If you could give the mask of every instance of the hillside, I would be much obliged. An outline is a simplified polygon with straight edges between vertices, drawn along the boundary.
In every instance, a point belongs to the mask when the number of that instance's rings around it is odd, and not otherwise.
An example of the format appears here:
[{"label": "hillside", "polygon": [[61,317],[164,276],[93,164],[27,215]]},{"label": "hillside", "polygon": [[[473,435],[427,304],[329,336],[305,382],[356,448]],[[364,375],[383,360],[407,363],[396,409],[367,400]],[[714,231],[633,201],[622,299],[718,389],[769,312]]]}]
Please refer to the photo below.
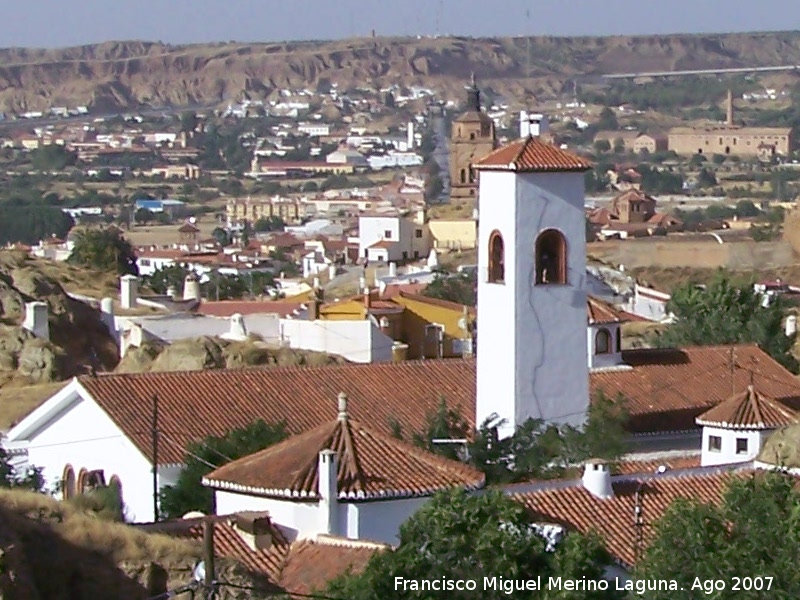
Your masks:
[{"label": "hillside", "polygon": [[[147,534],[125,525],[109,522],[43,495],[20,491],[0,490],[0,600],[56,600],[66,598],[113,598],[121,600],[137,600],[185,585],[191,581],[194,566],[202,553],[198,544],[154,534]],[[233,561],[217,559],[218,576],[226,581],[245,587],[265,585],[262,577],[248,573],[244,567]],[[224,599],[262,597],[254,592],[244,593],[234,588],[222,588],[217,598]]]},{"label": "hillside", "polygon": [[114,42],[54,50],[9,48],[0,50],[0,110],[34,110],[56,105],[73,106],[83,104],[102,109],[148,105],[211,105],[243,97],[265,98],[281,87],[314,87],[333,81],[345,89],[370,82],[373,87],[392,84],[433,86],[454,98],[471,72],[494,91],[520,97],[525,91],[544,97],[560,90],[567,79],[579,75],[678,69],[766,66],[800,63],[800,32],[614,37],[531,37],[530,79],[522,81],[528,70],[526,38],[374,38],[333,41],[248,44],[236,43],[176,46],[145,42]]}]

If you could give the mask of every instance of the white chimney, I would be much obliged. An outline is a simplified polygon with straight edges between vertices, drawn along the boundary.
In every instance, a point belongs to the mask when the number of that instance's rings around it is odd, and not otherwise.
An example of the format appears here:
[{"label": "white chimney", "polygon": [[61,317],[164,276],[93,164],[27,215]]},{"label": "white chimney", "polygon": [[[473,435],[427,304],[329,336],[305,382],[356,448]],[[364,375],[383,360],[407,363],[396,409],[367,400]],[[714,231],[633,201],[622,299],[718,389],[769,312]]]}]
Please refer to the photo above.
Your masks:
[{"label": "white chimney", "polygon": [[319,504],[320,534],[333,535],[338,535],[338,483],[337,479],[338,467],[337,454],[328,448],[319,452],[318,475],[318,491],[320,498]]},{"label": "white chimney", "polygon": [[228,333],[221,336],[224,339],[239,341],[247,340],[247,332],[242,314],[236,313],[231,316],[230,321],[230,328]]},{"label": "white chimney", "polygon": [[113,299],[107,297],[102,299],[100,303],[101,319],[111,335],[115,337],[117,333],[114,316],[114,310]]},{"label": "white chimney", "polygon": [[415,145],[414,126],[413,122],[409,121],[407,125],[407,147],[408,151],[412,151]]},{"label": "white chimney", "polygon": [[337,267],[334,265],[330,265],[328,268],[328,276],[330,280],[334,279],[336,277],[337,273]]},{"label": "white chimney", "polygon": [[396,277],[397,275],[397,264],[394,262],[390,262],[389,265],[389,277]]},{"label": "white chimney", "polygon": [[786,320],[785,327],[785,335],[788,337],[794,336],[797,332],[797,316],[793,315],[789,315]]},{"label": "white chimney", "polygon": [[611,498],[614,494],[611,482],[610,466],[605,461],[599,460],[591,460],[586,463],[582,480],[584,486],[590,493],[599,498],[604,499]]},{"label": "white chimney", "polygon": [[315,291],[320,289],[320,278],[318,277],[314,277],[312,283],[312,287]]},{"label": "white chimney", "polygon": [[438,259],[438,255],[435,249],[431,249],[429,256],[427,260],[427,265],[429,269],[432,269],[438,267],[439,263]]},{"label": "white chimney", "polygon": [[29,302],[25,304],[25,315],[23,327],[32,333],[38,338],[49,341],[50,337],[48,317],[48,305],[44,302]]},{"label": "white chimney", "polygon": [[183,300],[200,300],[201,298],[200,283],[197,277],[193,274],[189,274],[184,278]]},{"label": "white chimney", "polygon": [[123,309],[131,309],[136,308],[138,296],[138,278],[133,275],[126,275],[121,277],[120,281],[121,291],[120,304]]},{"label": "white chimney", "polygon": [[361,276],[359,279],[359,290],[362,294],[366,288],[367,290],[367,281],[365,276]]}]

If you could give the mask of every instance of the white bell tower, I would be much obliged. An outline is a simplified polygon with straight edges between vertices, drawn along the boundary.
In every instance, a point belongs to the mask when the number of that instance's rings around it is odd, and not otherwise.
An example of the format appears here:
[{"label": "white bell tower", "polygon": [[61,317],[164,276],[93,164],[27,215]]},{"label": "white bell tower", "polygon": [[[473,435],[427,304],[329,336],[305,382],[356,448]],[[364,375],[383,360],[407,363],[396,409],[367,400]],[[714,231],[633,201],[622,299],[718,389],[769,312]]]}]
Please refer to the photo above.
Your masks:
[{"label": "white bell tower", "polygon": [[587,300],[585,290],[585,241],[584,172],[592,166],[583,159],[529,136],[496,150],[475,165],[479,173],[479,193],[477,365],[477,393],[476,426],[494,414],[508,421],[500,435],[509,435],[530,417],[578,426],[584,423],[589,403],[589,373],[587,351]]}]

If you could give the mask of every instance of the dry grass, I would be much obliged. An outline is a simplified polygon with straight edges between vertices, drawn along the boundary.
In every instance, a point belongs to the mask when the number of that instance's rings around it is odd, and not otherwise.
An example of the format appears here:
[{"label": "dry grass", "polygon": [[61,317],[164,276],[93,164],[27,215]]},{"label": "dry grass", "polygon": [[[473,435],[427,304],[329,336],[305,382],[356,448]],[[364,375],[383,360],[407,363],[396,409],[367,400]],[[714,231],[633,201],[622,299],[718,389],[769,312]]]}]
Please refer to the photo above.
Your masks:
[{"label": "dry grass", "polygon": [[[157,246],[176,244],[182,241],[178,230],[181,224],[173,224],[171,225],[159,225],[137,226],[125,233],[125,236],[132,245],[136,246],[159,245]],[[211,237],[212,231],[219,226],[216,220],[211,215],[206,215],[199,219],[196,225],[201,231],[197,235],[197,240]]]},{"label": "dry grass", "polygon": [[137,529],[118,523],[114,523],[83,513],[66,503],[60,503],[46,495],[18,490],[0,490],[0,508],[49,524],[55,533],[70,545],[101,553],[112,558],[115,562],[130,561],[150,561],[179,562],[189,559],[194,560],[200,556],[198,545],[156,534],[146,534]]},{"label": "dry grass", "polygon": [[476,204],[474,200],[460,200],[456,201],[451,201],[450,203],[432,206],[428,211],[429,218],[445,220],[452,219],[460,219],[471,218]]},{"label": "dry grass", "polygon": [[65,381],[53,383],[17,387],[13,386],[5,386],[0,389],[0,430],[11,428],[27,415],[66,385]]}]

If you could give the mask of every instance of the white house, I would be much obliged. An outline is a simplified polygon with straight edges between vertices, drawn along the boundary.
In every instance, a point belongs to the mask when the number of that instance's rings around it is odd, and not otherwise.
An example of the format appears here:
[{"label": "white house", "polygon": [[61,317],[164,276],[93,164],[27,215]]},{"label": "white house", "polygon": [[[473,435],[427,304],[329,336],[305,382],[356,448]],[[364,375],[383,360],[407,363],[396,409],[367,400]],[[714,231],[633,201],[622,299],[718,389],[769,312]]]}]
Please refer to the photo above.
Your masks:
[{"label": "white house", "polygon": [[431,247],[430,236],[427,225],[417,219],[413,219],[399,215],[361,215],[359,219],[359,256],[371,261],[385,261],[414,260],[427,256]]},{"label": "white house", "polygon": [[424,161],[422,156],[413,152],[406,152],[391,151],[382,155],[376,155],[370,156],[367,160],[370,168],[374,170],[379,170],[385,168],[414,167],[422,165]]},{"label": "white house", "polygon": [[765,397],[750,384],[747,389],[734,395],[696,418],[696,423],[702,427],[702,447],[701,460],[703,466],[710,466],[753,461],[759,454],[766,440],[776,429],[796,423],[799,415],[789,407],[775,400]]},{"label": "white house", "polygon": [[[480,219],[478,245],[478,296],[481,304],[477,362],[477,396],[476,423],[496,415],[505,420],[505,434],[510,434],[528,418],[579,425],[584,422],[589,403],[589,372],[586,341],[587,313],[584,283],[586,268],[584,200],[584,173],[591,165],[584,159],[529,137],[496,150],[475,164],[480,173],[478,205]],[[492,348],[491,352],[482,352],[480,348]]]},{"label": "white house", "polygon": [[457,487],[471,490],[483,488],[486,477],[479,471],[462,463],[437,456],[350,419],[347,409],[347,396],[342,393],[339,397],[339,413],[336,419],[264,450],[225,465],[203,478],[203,484],[215,490],[216,507],[219,514],[247,511],[267,511],[272,519],[291,540],[314,538],[320,534],[397,544],[400,525],[439,490]]},{"label": "white house", "polygon": [[667,310],[667,305],[671,296],[666,293],[640,285],[637,282],[634,286],[633,294],[629,297],[623,307],[626,311],[653,321],[662,322],[669,321],[671,317]]},{"label": "white house", "polygon": [[609,304],[590,296],[587,299],[588,324],[587,329],[587,351],[589,367],[592,371],[602,369],[633,369],[629,365],[625,364],[622,357],[622,338],[621,325],[623,320],[618,311]]}]

